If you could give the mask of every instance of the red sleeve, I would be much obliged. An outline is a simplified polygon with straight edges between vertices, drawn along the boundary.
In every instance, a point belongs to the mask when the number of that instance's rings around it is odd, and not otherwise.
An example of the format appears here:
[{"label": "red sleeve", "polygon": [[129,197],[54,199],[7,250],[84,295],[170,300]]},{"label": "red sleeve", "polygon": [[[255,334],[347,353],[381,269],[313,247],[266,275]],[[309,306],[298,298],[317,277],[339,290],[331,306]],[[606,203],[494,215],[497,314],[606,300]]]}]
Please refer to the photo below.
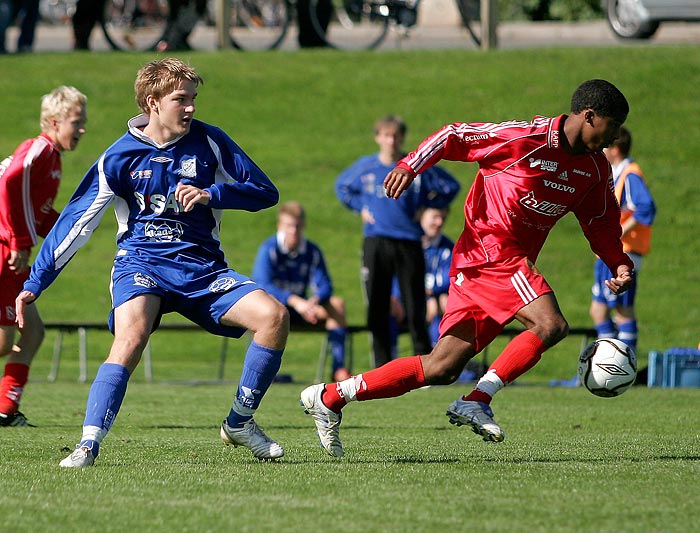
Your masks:
[{"label": "red sleeve", "polygon": [[584,200],[574,211],[585,236],[588,241],[593,252],[602,259],[612,272],[616,273],[617,267],[623,264],[633,268],[633,264],[630,258],[624,253],[621,240],[622,229],[620,223],[620,209],[614,194],[612,172],[606,180],[601,180],[586,196]]},{"label": "red sleeve", "polygon": [[0,180],[0,210],[1,224],[3,228],[3,239],[11,250],[24,250],[29,249],[37,243],[36,219],[31,194],[31,177],[34,172],[45,173],[51,171],[51,146],[45,142],[36,142],[35,138],[23,143],[17,148]]},{"label": "red sleeve", "polygon": [[472,162],[480,159],[487,148],[497,141],[492,129],[495,125],[486,123],[454,123],[445,126],[422,141],[416,150],[410,153],[399,162],[398,166],[417,174],[434,165],[441,160]]}]

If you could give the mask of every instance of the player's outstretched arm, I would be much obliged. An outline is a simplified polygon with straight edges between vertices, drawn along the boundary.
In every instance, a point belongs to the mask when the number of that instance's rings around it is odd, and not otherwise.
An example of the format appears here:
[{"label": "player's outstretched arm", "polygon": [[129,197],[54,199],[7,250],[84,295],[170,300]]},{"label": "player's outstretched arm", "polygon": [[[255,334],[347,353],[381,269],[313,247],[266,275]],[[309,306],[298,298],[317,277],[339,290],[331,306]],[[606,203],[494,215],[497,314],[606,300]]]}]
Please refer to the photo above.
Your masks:
[{"label": "player's outstretched arm", "polygon": [[22,329],[24,326],[24,312],[26,305],[33,303],[36,299],[36,295],[30,291],[22,290],[16,299],[15,311],[16,317],[16,321],[18,328]]},{"label": "player's outstretched arm", "polygon": [[416,176],[410,171],[400,167],[396,167],[388,173],[384,181],[384,186],[387,197],[394,199],[398,199],[404,191],[410,187]]}]

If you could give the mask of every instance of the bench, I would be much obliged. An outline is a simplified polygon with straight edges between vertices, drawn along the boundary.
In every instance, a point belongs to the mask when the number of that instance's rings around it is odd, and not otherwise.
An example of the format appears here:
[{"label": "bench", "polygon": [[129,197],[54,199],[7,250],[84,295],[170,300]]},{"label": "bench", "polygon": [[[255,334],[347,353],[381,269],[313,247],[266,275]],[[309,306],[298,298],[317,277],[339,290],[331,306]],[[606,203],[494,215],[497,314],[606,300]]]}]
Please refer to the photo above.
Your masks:
[{"label": "bench", "polygon": [[[56,330],[51,368],[47,380],[53,382],[57,379],[63,347],[63,338],[65,334],[77,333],[79,338],[78,346],[79,368],[79,374],[78,381],[84,384],[87,380],[87,337],[88,331],[109,331],[106,322],[46,322],[45,330]],[[351,371],[354,360],[354,334],[368,332],[366,325],[349,325],[347,329],[346,346],[346,368]],[[324,334],[320,350],[316,375],[316,382],[324,381],[324,376],[330,353],[326,335]],[[598,336],[594,328],[572,327],[569,331],[569,336],[582,336],[582,349]],[[152,354],[150,342],[145,347],[142,357],[145,379],[149,382],[153,381]],[[223,381],[226,360],[228,352],[228,338],[222,336],[217,376],[219,381]],[[194,324],[160,324],[158,331],[188,331],[206,333],[200,327]],[[291,334],[315,333],[320,334],[326,333],[322,326],[310,325],[293,325]],[[524,330],[507,326],[499,335],[513,338]],[[482,352],[483,365],[488,366],[488,346]]]}]

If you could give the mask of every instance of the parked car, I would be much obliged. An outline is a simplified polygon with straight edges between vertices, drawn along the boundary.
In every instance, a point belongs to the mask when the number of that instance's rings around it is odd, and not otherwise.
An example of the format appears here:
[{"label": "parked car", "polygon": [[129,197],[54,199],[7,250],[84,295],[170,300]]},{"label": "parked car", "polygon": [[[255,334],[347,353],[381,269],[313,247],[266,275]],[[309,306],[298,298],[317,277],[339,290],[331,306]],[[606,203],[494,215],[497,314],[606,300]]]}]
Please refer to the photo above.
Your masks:
[{"label": "parked car", "polygon": [[609,24],[612,30],[621,39],[646,39],[655,34],[661,22],[674,21],[700,21],[700,0],[601,0]]}]

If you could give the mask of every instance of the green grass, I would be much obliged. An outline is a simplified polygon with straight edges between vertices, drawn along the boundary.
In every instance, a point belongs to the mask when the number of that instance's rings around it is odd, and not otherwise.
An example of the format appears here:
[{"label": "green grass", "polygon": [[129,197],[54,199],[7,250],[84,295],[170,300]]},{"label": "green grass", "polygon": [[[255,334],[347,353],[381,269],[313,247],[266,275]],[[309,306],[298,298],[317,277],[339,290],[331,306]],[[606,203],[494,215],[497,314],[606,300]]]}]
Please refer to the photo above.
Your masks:
[{"label": "green grass", "polygon": [[[145,385],[141,368],[135,372],[125,403],[94,470],[64,472],[56,464],[78,439],[88,386],[77,384],[77,338],[68,335],[58,383],[45,384],[54,339],[49,335],[36,360],[22,408],[40,428],[1,430],[0,477],[1,530],[194,531],[302,531],[328,529],[344,531],[574,531],[688,531],[698,505],[699,391],[634,389],[614,401],[595,398],[582,390],[542,387],[549,379],[573,377],[581,339],[565,339],[516,385],[498,396],[493,406],[508,435],[504,444],[489,446],[467,431],[449,426],[443,412],[462,387],[430,388],[396,399],[348,406],[342,431],[348,456],[338,461],[325,457],[315,443],[310,421],[296,405],[299,390],[314,378],[319,335],[291,336],[281,372],[294,375],[295,384],[273,386],[257,418],[288,453],[278,464],[259,464],[244,450],[225,449],[218,440],[217,423],[228,411],[246,342],[231,342],[224,385],[205,384],[216,377],[220,340],[205,334],[158,333],[152,336],[155,384]],[[633,47],[495,51],[431,50],[376,53],[324,51],[264,53],[190,53],[182,55],[207,79],[198,99],[197,117],[223,127],[269,173],[285,199],[300,199],[309,212],[308,236],[324,248],[338,293],[347,298],[350,322],[361,323],[363,314],[358,272],[361,231],[359,219],[341,207],[332,190],[337,174],[362,154],[375,151],[371,131],[374,120],[387,112],[402,114],[409,123],[408,149],[446,122],[476,120],[496,121],[566,112],[571,92],[585,78],[609,78],[624,91],[633,107],[628,122],[635,139],[634,154],[644,169],[659,207],[653,249],[642,270],[638,300],[641,359],[648,350],[698,344],[700,285],[698,229],[700,113],[695,94],[700,83],[700,47]],[[38,98],[57,84],[74,84],[89,96],[89,131],[76,152],[64,156],[64,180],[57,204],[63,206],[85,170],[125,128],[126,119],[136,113],[132,87],[135,72],[151,54],[86,53],[82,54],[35,54],[0,58],[0,90],[4,101],[0,154],[9,154],[23,139],[38,133]],[[114,248],[115,219],[110,215],[38,304],[45,320],[103,320],[109,311],[108,279]],[[552,285],[572,326],[586,326],[593,257],[573,217],[567,217],[553,232],[537,263]],[[275,209],[255,214],[231,212],[224,217],[223,244],[232,266],[249,273],[258,244],[274,230]],[[89,378],[105,356],[112,337],[103,333],[89,334]],[[446,163],[468,190],[475,166]],[[356,337],[356,370],[368,368],[366,337]],[[455,238],[461,227],[459,200],[448,223],[448,233]],[[488,353],[493,358],[505,341],[499,338]],[[411,354],[404,338],[400,352]]]},{"label": "green grass", "polygon": [[[695,176],[700,164],[700,134],[691,126],[700,120],[700,111],[692,95],[700,82],[700,49],[693,47],[636,47],[493,51],[434,50],[341,53],[336,51],[306,51],[290,53],[188,53],[181,56],[200,71],[206,80],[198,100],[197,117],[223,127],[266,170],[281,190],[282,200],[299,199],[309,210],[308,236],[324,248],[337,291],[347,299],[350,322],[363,322],[363,307],[359,279],[361,228],[359,218],[339,204],[332,189],[337,174],[362,154],[373,152],[372,123],[388,111],[404,115],[409,125],[407,149],[445,123],[460,120],[502,120],[566,112],[572,89],[586,78],[607,77],[624,91],[632,105],[628,123],[634,136],[633,152],[645,171],[659,207],[653,246],[640,277],[638,312],[641,331],[639,349],[642,360],[647,350],[696,345],[699,315],[700,275],[694,261],[700,254],[700,245],[695,237],[700,189]],[[64,180],[57,204],[62,207],[86,169],[111,142],[124,132],[126,119],[136,113],[132,85],[136,71],[152,54],[87,53],[83,54],[38,54],[0,58],[0,68],[14,76],[0,76],[0,89],[5,97],[5,124],[0,135],[0,153],[9,153],[19,142],[37,131],[39,97],[61,82],[77,85],[89,96],[89,130],[77,151],[64,156]],[[108,274],[114,251],[115,219],[108,213],[101,227],[38,303],[45,320],[92,320],[104,318],[109,311]],[[556,291],[563,311],[573,326],[587,326],[593,258],[573,216],[566,217],[553,231],[537,263]],[[228,212],[224,218],[221,238],[231,264],[244,273],[250,272],[258,244],[274,230],[274,208],[260,213]],[[568,349],[555,349],[550,353],[552,378],[570,375],[571,355]],[[444,166],[456,174],[467,191],[476,166],[446,162]],[[460,199],[456,201],[446,232],[456,238],[461,227]],[[205,349],[217,350],[215,342]]]},{"label": "green grass", "polygon": [[700,501],[700,416],[696,408],[700,391],[634,388],[615,400],[594,398],[582,389],[553,389],[535,386],[515,386],[498,396],[493,406],[508,436],[503,444],[488,444],[466,429],[451,426],[444,415],[445,407],[464,389],[456,385],[415,391],[401,398],[348,405],[342,431],[347,456],[339,460],[326,456],[317,444],[311,421],[296,404],[300,385],[273,385],[257,417],[261,425],[285,447],[286,455],[277,463],[259,463],[247,450],[224,447],[218,437],[218,423],[227,411],[234,385],[201,386],[133,384],[94,469],[61,471],[56,464],[72,448],[79,433],[87,385],[34,383],[26,392],[25,408],[40,427],[3,429],[1,434],[0,487],[4,527],[18,532],[39,530],[154,531],[465,531],[475,527],[482,531],[687,531]]}]

